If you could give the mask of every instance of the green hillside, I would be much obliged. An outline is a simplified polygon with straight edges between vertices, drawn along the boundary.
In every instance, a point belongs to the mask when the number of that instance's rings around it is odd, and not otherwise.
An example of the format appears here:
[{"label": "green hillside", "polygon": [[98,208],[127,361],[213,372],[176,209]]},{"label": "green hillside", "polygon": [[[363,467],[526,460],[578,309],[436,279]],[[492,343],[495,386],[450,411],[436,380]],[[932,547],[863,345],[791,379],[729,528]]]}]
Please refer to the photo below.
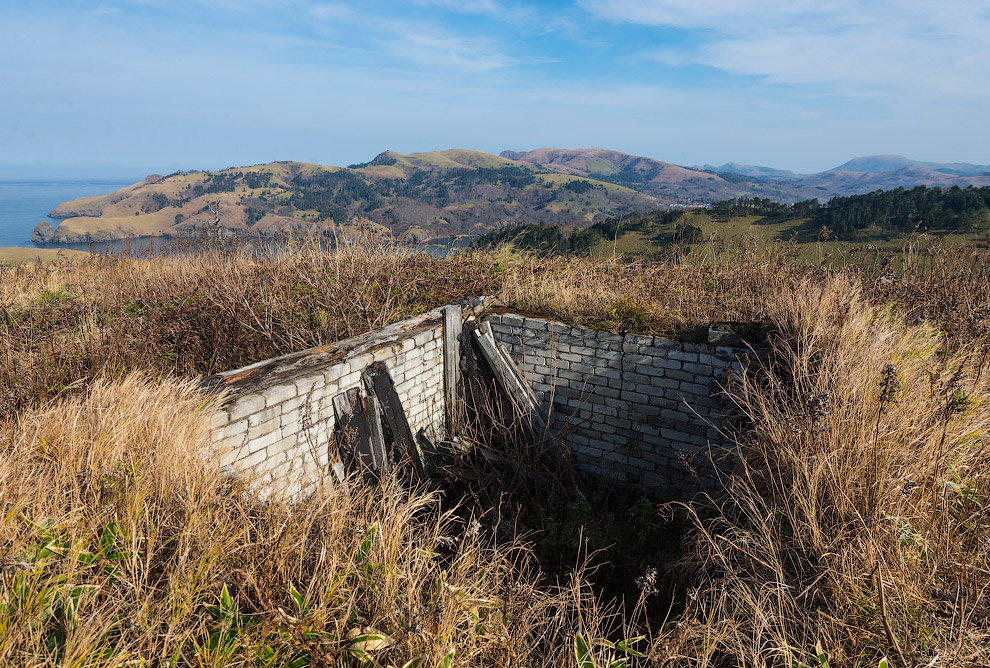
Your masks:
[{"label": "green hillside", "polygon": [[210,206],[219,203],[221,224],[229,233],[268,233],[336,228],[377,227],[396,236],[422,239],[480,234],[509,223],[589,224],[611,215],[656,208],[654,199],[627,188],[583,177],[546,172],[533,165],[477,151],[449,150],[405,155],[387,151],[368,162],[342,168],[295,162],[281,162],[210,172],[180,172],[163,177],[156,175],[106,196],[83,198],[59,205],[51,215],[64,219],[50,241],[96,241],[141,236],[188,236],[215,231],[215,218]]}]

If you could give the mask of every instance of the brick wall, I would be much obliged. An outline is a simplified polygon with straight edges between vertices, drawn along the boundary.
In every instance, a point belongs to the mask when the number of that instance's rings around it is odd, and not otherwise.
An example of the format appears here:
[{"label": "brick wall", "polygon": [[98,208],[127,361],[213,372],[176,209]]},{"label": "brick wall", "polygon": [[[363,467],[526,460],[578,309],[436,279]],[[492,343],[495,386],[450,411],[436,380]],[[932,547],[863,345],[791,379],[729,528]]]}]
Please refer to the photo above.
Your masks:
[{"label": "brick wall", "polygon": [[717,489],[720,475],[733,461],[725,456],[732,444],[724,434],[728,419],[719,394],[729,371],[740,368],[743,350],[700,343],[685,343],[653,336],[621,335],[511,314],[487,315],[494,334],[515,359],[550,414],[551,429],[563,433],[565,442],[581,467],[592,474],[639,489],[658,499],[687,499],[703,489]]},{"label": "brick wall", "polygon": [[443,387],[442,316],[439,310],[329,346],[308,350],[210,377],[207,384],[228,394],[228,401],[212,418],[212,446],[219,451],[222,464],[230,466],[260,489],[281,489],[291,494],[308,491],[333,463],[335,455],[330,446],[335,424],[332,397],[353,388],[362,389],[361,373],[373,362],[384,362],[394,381],[414,435],[421,427],[430,433],[443,423],[444,410]]}]

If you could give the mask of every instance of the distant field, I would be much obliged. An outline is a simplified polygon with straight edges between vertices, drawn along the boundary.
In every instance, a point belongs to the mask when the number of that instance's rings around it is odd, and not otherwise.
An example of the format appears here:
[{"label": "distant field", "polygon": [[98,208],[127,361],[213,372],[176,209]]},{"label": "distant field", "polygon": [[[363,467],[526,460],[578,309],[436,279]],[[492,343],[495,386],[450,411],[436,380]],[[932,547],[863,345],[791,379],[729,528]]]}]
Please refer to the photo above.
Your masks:
[{"label": "distant field", "polygon": [[[715,220],[708,211],[694,211],[686,214],[680,222],[701,228],[705,239],[703,243],[688,244],[691,253],[704,253],[709,243],[730,242],[751,246],[759,253],[768,253],[775,242],[790,242],[797,259],[806,263],[819,264],[823,262],[834,265],[855,263],[882,252],[900,250],[910,243],[923,245],[927,242],[938,240],[945,244],[977,248],[988,248],[988,240],[985,235],[974,233],[934,233],[918,237],[881,233],[865,233],[855,240],[834,240],[813,228],[808,218],[760,224],[764,217],[755,215],[733,217],[726,220]],[[663,224],[658,223],[641,230],[623,231],[620,225],[618,239],[605,239],[591,249],[592,256],[602,258],[615,254],[633,257],[661,252],[667,247],[675,231],[675,223]]]},{"label": "distant field", "polygon": [[85,251],[72,250],[64,249],[47,249],[24,247],[0,247],[0,264],[18,264],[35,261],[50,262],[55,260],[60,257],[81,257],[89,254]]}]

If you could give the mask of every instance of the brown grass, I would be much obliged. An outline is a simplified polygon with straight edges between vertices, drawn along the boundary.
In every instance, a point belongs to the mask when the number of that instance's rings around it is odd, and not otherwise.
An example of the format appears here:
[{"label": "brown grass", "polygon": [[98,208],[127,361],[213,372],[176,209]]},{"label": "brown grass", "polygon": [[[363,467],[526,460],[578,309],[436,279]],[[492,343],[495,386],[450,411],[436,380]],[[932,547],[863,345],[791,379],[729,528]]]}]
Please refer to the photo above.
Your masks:
[{"label": "brown grass", "polygon": [[133,375],[119,383],[97,383],[84,395],[23,415],[17,425],[8,425],[0,441],[0,664],[6,666],[96,666],[155,665],[205,666],[400,665],[422,656],[431,668],[452,654],[454,665],[505,666],[563,664],[572,651],[571,636],[578,629],[591,640],[621,633],[621,620],[594,598],[579,569],[563,584],[541,583],[529,553],[520,543],[499,544],[485,527],[476,528],[440,506],[437,495],[407,489],[392,479],[376,487],[357,484],[323,489],[300,504],[260,501],[220,474],[217,465],[200,457],[212,405],[186,386]]},{"label": "brown grass", "polygon": [[[875,665],[885,656],[895,665],[982,665],[990,661],[990,614],[985,589],[990,573],[990,393],[986,338],[990,328],[990,273],[985,255],[963,256],[930,248],[835,269],[798,266],[788,247],[711,249],[706,257],[630,263],[525,256],[504,250],[438,259],[377,246],[348,246],[329,253],[314,250],[261,256],[229,251],[142,260],[96,257],[69,264],[0,268],[0,410],[19,419],[6,427],[0,470],[0,554],[5,561],[0,600],[0,661],[15,664],[118,665],[173,657],[181,665],[282,665],[302,651],[330,666],[358,662],[360,646],[346,635],[367,628],[390,638],[372,657],[383,666],[426,655],[430,666],[455,650],[455,665],[574,665],[574,634],[593,642],[600,667],[622,653],[600,641],[645,634],[643,665]],[[456,299],[488,292],[505,307],[610,329],[690,335],[711,321],[762,320],[777,330],[772,349],[734,391],[748,428],[740,436],[746,454],[718,507],[691,505],[693,526],[672,576],[690,589],[671,618],[647,616],[656,606],[637,604],[628,621],[595,598],[580,567],[562,587],[540,579],[534,558],[518,540],[500,544],[492,531],[467,532],[460,516],[443,511],[437,497],[388,481],[382,486],[321,493],[297,506],[253,500],[195,454],[203,435],[201,400],[186,387],[151,380],[220,370],[363,332]],[[304,594],[305,607],[293,601],[292,588]],[[233,604],[219,606],[225,584]],[[117,653],[93,654],[108,643]]]},{"label": "brown grass", "polygon": [[885,655],[893,665],[985,665],[990,657],[990,603],[985,595],[990,563],[990,364],[986,347],[965,346],[949,352],[940,333],[927,324],[907,325],[889,310],[869,305],[856,283],[839,279],[804,283],[795,291],[778,295],[772,317],[781,337],[758,371],[742,381],[735,398],[750,425],[743,437],[746,458],[728,484],[729,499],[714,519],[695,518],[694,549],[681,564],[695,576],[684,627],[704,665],[820,665],[819,654],[833,665],[875,665]]}]

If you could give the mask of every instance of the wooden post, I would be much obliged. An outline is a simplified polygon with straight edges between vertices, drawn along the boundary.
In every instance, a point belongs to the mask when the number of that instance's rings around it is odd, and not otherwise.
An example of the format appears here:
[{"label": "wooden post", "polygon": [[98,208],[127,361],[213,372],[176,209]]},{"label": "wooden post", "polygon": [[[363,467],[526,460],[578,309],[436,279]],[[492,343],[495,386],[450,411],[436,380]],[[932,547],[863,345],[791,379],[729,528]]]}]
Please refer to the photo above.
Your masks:
[{"label": "wooden post", "polygon": [[446,430],[448,435],[455,434],[460,424],[461,399],[459,390],[460,380],[460,336],[462,329],[462,305],[448,305],[442,309],[443,313],[443,348],[444,370],[444,395],[446,414]]}]

